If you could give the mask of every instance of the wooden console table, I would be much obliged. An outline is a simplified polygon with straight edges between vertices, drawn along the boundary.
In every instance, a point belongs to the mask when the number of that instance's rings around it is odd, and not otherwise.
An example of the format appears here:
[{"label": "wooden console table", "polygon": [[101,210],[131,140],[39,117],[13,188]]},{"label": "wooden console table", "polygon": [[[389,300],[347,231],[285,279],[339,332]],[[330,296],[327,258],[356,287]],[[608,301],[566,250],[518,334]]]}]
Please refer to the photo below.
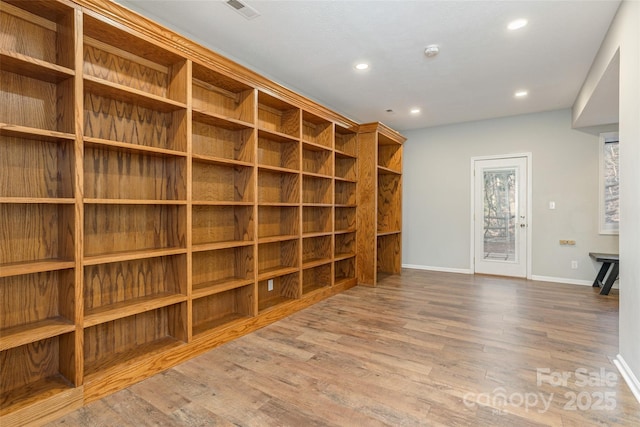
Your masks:
[{"label": "wooden console table", "polygon": [[[593,283],[592,287],[602,287],[600,293],[602,295],[608,295],[611,288],[619,274],[619,254],[611,254],[590,252],[589,256],[597,262],[602,262],[602,266],[599,271],[597,276]],[[606,280],[604,283],[605,278],[606,276]]]}]

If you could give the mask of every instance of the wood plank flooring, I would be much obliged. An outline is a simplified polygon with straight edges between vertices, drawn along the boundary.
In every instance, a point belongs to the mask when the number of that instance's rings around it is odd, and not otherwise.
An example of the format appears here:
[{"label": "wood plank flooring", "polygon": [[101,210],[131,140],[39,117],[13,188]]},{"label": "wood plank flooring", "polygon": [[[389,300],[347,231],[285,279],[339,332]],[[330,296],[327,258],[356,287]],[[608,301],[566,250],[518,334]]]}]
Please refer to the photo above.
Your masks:
[{"label": "wood plank flooring", "polygon": [[404,270],[402,276],[390,276],[381,281],[378,288],[356,287],[119,392],[92,403],[48,425],[59,426],[460,426],[640,426],[640,407],[611,361],[618,351],[618,290],[605,297],[590,287],[491,277]]}]

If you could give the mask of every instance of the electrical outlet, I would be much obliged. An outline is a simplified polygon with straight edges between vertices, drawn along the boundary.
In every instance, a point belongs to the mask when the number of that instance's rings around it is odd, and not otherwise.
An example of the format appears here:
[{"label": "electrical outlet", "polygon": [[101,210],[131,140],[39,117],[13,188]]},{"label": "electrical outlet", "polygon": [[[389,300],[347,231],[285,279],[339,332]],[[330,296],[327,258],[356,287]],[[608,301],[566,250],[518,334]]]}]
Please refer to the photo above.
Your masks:
[{"label": "electrical outlet", "polygon": [[267,284],[268,286],[268,291],[273,291],[274,287],[274,281],[273,279],[269,279]]},{"label": "electrical outlet", "polygon": [[571,269],[577,269],[578,267],[578,261],[574,260],[572,260],[571,263]]}]

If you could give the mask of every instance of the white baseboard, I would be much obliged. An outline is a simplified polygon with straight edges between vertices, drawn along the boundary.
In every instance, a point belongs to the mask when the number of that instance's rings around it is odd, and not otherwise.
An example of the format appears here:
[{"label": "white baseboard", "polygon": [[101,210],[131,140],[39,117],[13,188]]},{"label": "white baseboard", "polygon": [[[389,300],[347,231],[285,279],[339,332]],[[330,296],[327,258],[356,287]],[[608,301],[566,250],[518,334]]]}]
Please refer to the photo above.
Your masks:
[{"label": "white baseboard", "polygon": [[473,274],[473,272],[469,269],[450,268],[446,267],[437,267],[420,265],[406,264],[402,264],[402,268],[433,271],[440,272],[444,272],[464,274]]},{"label": "white baseboard", "polygon": [[[575,279],[554,277],[546,276],[532,275],[531,280],[538,281],[550,282],[559,283],[579,285],[590,286],[594,285],[592,280]],[[619,289],[617,280],[612,287],[612,289]]]},{"label": "white baseboard", "polygon": [[564,278],[554,277],[548,276],[532,275],[531,280],[558,283],[570,284],[579,285],[592,286],[593,281],[589,280],[576,279]]},{"label": "white baseboard", "polygon": [[621,355],[619,353],[613,361],[614,364],[617,368],[632,392],[635,397],[640,404],[640,382]]}]

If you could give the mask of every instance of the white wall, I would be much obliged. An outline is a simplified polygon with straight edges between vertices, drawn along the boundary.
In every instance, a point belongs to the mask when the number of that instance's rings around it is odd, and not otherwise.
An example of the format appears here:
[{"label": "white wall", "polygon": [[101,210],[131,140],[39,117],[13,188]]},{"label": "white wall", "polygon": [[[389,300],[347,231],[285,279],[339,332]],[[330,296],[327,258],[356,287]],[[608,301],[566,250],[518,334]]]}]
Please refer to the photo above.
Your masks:
[{"label": "white wall", "polygon": [[[408,139],[404,146],[403,211],[403,262],[404,266],[425,267],[447,271],[470,272],[470,158],[478,156],[532,152],[533,217],[531,223],[533,233],[532,248],[532,273],[534,277],[586,283],[592,283],[599,266],[588,257],[589,251],[618,252],[618,237],[598,235],[598,136],[571,129],[571,110],[554,111],[429,128],[403,132]],[[559,246],[559,239],[576,240],[576,246]],[[556,210],[548,210],[549,201],[556,201]],[[571,270],[571,260],[577,260],[579,269]]]},{"label": "white wall", "polygon": [[620,188],[620,329],[620,354],[618,358],[628,375],[627,381],[640,399],[640,151],[640,1],[623,1],[595,60],[574,106],[573,113],[574,122],[577,122],[588,104],[612,58],[619,52],[620,68],[619,85]]}]

